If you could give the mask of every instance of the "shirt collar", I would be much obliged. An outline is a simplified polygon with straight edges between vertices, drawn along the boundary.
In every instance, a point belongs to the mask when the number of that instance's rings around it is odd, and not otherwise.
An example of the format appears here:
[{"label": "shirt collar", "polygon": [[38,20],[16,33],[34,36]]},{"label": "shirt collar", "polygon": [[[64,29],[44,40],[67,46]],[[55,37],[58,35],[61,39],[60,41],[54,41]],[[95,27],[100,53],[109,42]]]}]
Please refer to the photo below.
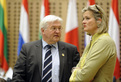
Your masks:
[{"label": "shirt collar", "polygon": [[[45,49],[45,46],[48,45],[42,38],[43,49]],[[57,49],[57,41],[55,44],[51,44],[53,47]]]},{"label": "shirt collar", "polygon": [[99,38],[97,37],[101,34],[95,33],[92,37],[92,41],[95,41],[97,39],[95,38]]}]

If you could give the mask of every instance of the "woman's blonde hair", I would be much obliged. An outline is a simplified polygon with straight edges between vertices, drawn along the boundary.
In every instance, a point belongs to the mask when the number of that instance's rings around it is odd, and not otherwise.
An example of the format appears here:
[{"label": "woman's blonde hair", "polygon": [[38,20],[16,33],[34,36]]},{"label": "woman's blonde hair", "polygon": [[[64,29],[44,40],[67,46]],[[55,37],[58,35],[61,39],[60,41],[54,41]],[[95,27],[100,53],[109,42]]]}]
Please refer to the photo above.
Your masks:
[{"label": "woman's blonde hair", "polygon": [[[86,7],[82,10],[82,14],[83,13],[87,11],[91,11],[92,12],[94,17],[96,20],[97,22],[100,17],[101,19],[102,20],[100,24],[98,24],[98,29],[97,33],[107,33],[108,31],[108,21],[106,15],[106,14],[102,8],[98,5],[93,5]],[[88,34],[88,33],[87,32],[87,34]]]}]

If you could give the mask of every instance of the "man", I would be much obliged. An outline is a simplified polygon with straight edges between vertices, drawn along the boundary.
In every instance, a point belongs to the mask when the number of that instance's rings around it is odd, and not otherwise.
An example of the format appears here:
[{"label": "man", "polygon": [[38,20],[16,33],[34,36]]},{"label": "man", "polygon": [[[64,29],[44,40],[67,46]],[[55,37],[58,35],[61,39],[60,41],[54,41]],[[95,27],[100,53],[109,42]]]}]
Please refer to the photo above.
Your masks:
[{"label": "man", "polygon": [[[69,82],[69,78],[71,74],[71,71],[72,67],[76,66],[80,58],[79,54],[77,50],[76,46],[63,42],[59,41],[61,36],[62,24],[62,19],[59,17],[52,15],[48,15],[41,21],[40,26],[41,33],[42,35],[42,39],[37,41],[32,42],[24,44],[21,50],[20,54],[16,63],[13,70],[13,75],[12,82],[47,82]],[[48,64],[45,65],[45,63],[47,60]],[[47,57],[46,59],[47,52],[48,53],[49,53]],[[46,72],[44,71],[49,70]]]}]

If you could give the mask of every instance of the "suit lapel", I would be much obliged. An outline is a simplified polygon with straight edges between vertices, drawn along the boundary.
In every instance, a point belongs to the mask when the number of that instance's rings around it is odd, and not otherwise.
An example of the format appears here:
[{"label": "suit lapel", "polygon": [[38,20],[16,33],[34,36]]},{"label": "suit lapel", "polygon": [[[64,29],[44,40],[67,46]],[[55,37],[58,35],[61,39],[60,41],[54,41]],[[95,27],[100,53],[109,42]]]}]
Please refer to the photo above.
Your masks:
[{"label": "suit lapel", "polygon": [[37,63],[39,67],[40,76],[43,77],[41,76],[42,74],[42,40],[38,40],[40,41],[36,44],[36,50],[35,48],[36,52],[35,50],[36,53]]},{"label": "suit lapel", "polygon": [[58,44],[59,51],[60,63],[60,69],[59,74],[60,76],[59,77],[60,82],[63,74],[64,65],[65,57],[65,49],[64,51],[65,48],[63,44],[59,41]]},{"label": "suit lapel", "polygon": [[[65,50],[65,45],[61,42],[59,40],[58,45],[59,51],[60,65],[59,78],[60,82],[61,81],[63,73],[64,65],[66,53]],[[42,75],[42,40],[39,40],[36,45],[35,47],[36,49],[35,48],[36,52],[35,50],[36,54],[37,61],[40,71],[39,69],[40,75],[42,78],[41,73]]]}]

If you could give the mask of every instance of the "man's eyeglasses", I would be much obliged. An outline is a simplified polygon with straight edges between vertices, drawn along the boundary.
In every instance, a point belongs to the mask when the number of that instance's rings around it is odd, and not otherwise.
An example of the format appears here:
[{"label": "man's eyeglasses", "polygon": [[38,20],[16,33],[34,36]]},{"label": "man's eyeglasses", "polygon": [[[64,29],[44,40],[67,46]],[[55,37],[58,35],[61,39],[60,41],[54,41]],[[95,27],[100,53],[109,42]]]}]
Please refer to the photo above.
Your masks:
[{"label": "man's eyeglasses", "polygon": [[55,31],[60,30],[58,31],[62,31],[63,28],[61,27],[51,27],[50,30]]}]

